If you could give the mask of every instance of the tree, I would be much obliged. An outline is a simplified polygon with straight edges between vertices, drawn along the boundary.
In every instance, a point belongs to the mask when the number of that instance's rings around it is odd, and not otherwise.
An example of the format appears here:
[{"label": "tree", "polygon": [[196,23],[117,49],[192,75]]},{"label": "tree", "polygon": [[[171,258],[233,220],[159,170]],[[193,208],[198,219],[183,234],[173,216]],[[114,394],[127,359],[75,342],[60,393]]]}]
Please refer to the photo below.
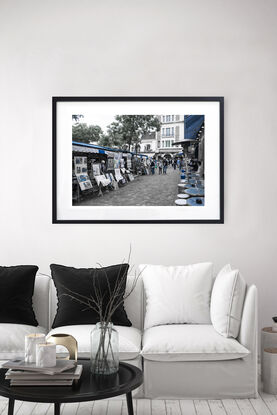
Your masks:
[{"label": "tree", "polygon": [[122,129],[120,125],[116,122],[112,122],[107,128],[107,134],[106,134],[101,137],[100,144],[101,145],[105,146],[122,147],[123,143],[122,133]]},{"label": "tree", "polygon": [[100,139],[98,143],[100,146],[104,146],[109,147],[113,146],[113,144],[110,137],[108,136],[110,135],[104,134],[103,134]]},{"label": "tree", "polygon": [[136,150],[141,140],[142,136],[148,132],[159,131],[160,129],[160,122],[157,116],[151,115],[117,115],[115,118],[116,121],[110,124],[108,128],[108,134],[113,145],[122,146],[126,144],[130,151],[131,145],[135,145]]},{"label": "tree", "polygon": [[89,125],[89,126],[85,123],[79,123],[72,126],[72,138],[74,141],[85,142],[83,143],[99,142],[103,134],[103,132],[100,126],[96,125]]}]

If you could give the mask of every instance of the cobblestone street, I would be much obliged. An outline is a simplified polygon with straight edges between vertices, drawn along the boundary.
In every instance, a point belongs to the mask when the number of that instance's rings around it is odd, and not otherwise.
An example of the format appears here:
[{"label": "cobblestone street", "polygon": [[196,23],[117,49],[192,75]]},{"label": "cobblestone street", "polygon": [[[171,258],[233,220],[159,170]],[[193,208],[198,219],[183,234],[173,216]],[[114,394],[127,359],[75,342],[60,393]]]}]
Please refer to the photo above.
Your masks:
[{"label": "cobblestone street", "polygon": [[132,182],[128,182],[125,186],[113,191],[106,192],[100,197],[95,197],[91,199],[84,200],[79,203],[80,206],[156,206],[154,205],[163,206],[174,206],[178,191],[178,186],[180,175],[179,169],[174,170],[173,167],[168,167],[166,176],[165,174],[159,175],[156,168],[155,175],[151,175],[140,176]]}]

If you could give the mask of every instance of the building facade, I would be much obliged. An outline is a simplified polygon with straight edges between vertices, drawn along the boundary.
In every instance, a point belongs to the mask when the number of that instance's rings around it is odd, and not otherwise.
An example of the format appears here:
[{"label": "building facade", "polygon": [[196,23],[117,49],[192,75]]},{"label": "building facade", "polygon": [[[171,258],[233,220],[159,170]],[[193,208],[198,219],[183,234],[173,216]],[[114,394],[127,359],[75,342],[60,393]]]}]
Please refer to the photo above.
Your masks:
[{"label": "building facade", "polygon": [[168,155],[172,157],[178,153],[182,152],[182,146],[174,146],[173,143],[183,140],[184,136],[184,116],[178,115],[174,115],[160,115],[161,128],[160,132],[156,132],[157,140],[157,150],[158,154],[163,155],[163,156]]},{"label": "building facade", "polygon": [[157,143],[156,132],[149,132],[151,133],[147,133],[142,137],[140,145],[140,151],[145,154],[146,154],[151,157],[155,156],[155,155],[157,151]]},{"label": "building facade", "polygon": [[181,146],[173,146],[173,143],[184,139],[184,116],[170,114],[172,115],[162,115],[158,117],[161,123],[161,128],[159,132],[148,133],[143,136],[141,140],[140,151],[146,154],[151,157],[155,156],[157,157],[162,156],[175,157],[173,156],[183,151]]}]

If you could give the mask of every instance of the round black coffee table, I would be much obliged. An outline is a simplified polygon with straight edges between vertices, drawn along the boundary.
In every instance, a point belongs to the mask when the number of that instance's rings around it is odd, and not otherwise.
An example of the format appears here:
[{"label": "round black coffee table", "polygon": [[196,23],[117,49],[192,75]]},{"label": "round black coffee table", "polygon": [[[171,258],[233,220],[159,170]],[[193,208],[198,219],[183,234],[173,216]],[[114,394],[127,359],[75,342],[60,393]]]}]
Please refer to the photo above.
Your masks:
[{"label": "round black coffee table", "polygon": [[55,407],[55,415],[60,415],[60,407],[61,403],[65,403],[89,401],[100,400],[124,394],[126,394],[128,414],[133,415],[132,391],[141,385],[143,381],[142,371],[136,367],[132,365],[124,363],[120,363],[118,373],[112,375],[102,376],[96,376],[91,374],[90,369],[90,360],[78,360],[78,364],[83,364],[83,371],[80,379],[77,385],[71,386],[58,386],[54,387],[50,386],[10,386],[10,381],[5,379],[6,369],[0,369],[0,395],[9,398],[8,415],[13,415],[14,405],[15,400],[35,402],[54,403]]}]

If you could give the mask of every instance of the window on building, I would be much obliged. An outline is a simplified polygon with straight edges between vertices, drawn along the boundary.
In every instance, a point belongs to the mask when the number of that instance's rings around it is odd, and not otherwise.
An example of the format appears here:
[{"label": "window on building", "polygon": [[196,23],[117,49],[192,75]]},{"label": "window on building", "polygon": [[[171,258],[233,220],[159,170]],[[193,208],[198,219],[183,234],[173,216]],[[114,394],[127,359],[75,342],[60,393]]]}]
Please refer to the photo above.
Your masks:
[{"label": "window on building", "polygon": [[172,123],[174,120],[174,115],[172,115],[171,117]]},{"label": "window on building", "polygon": [[176,121],[179,121],[180,117],[179,115],[174,116],[176,117]]},{"label": "window on building", "polygon": [[174,136],[174,127],[172,127],[171,130],[171,135]]},{"label": "window on building", "polygon": [[162,134],[164,137],[165,133],[165,128],[162,128]]},{"label": "window on building", "polygon": [[162,143],[162,147],[166,146],[165,145],[165,141],[163,139]]},{"label": "window on building", "polygon": [[170,122],[170,115],[166,115],[166,122]]},{"label": "window on building", "polygon": [[160,148],[160,142],[158,142],[157,145],[158,148]]},{"label": "window on building", "polygon": [[179,126],[176,126],[175,129],[175,138],[179,138],[179,128],[180,130]]},{"label": "window on building", "polygon": [[166,118],[164,115],[162,118],[164,123],[166,119]]},{"label": "window on building", "polygon": [[170,136],[170,128],[166,128],[166,136]]}]

